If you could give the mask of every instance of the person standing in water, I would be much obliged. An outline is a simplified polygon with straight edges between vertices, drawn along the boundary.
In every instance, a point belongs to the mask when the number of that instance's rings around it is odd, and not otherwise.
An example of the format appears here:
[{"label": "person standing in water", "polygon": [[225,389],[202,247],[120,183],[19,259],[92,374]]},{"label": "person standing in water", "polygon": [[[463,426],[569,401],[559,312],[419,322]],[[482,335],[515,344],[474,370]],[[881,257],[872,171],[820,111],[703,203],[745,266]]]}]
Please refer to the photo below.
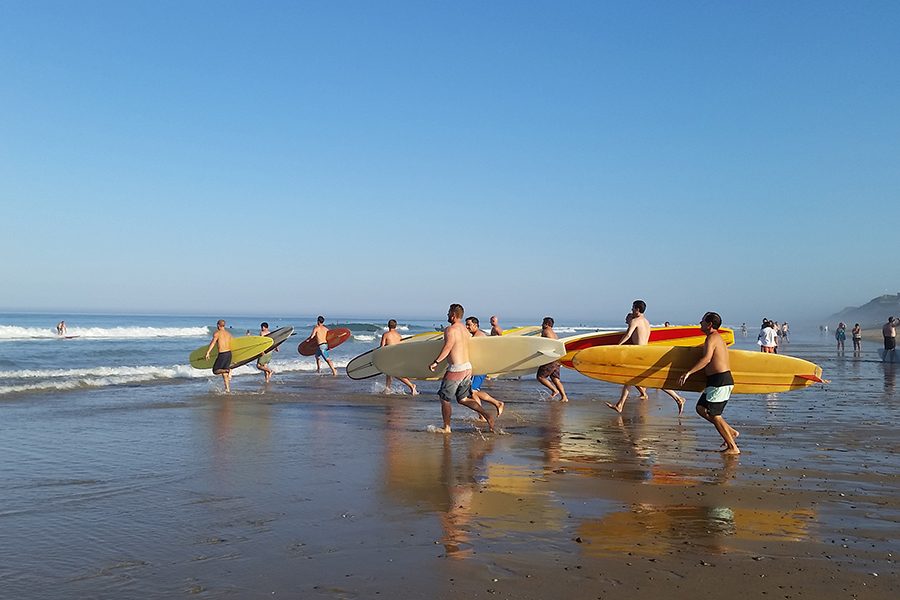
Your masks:
[{"label": "person standing in water", "polygon": [[725,421],[722,414],[733,389],[734,382],[730,369],[730,362],[726,343],[718,331],[723,319],[715,312],[707,312],[701,319],[700,326],[706,336],[703,348],[704,355],[683,375],[679,378],[679,384],[684,385],[691,375],[702,369],[706,375],[706,386],[698,401],[696,408],[698,414],[714,425],[724,441],[723,454],[741,454],[735,440],[740,434]]},{"label": "person standing in water", "polygon": [[[472,397],[480,403],[486,402],[494,406],[497,411],[497,417],[501,417],[504,407],[504,403],[494,398],[486,392],[481,389],[486,378],[485,374],[473,375],[472,382]],[[479,327],[479,322],[478,318],[473,316],[465,319],[465,326],[472,337],[488,337]]]},{"label": "person standing in water", "polygon": [[861,352],[861,328],[859,323],[856,323],[851,331],[854,355],[859,356]]},{"label": "person standing in water", "polygon": [[449,366],[442,379],[438,395],[440,399],[443,424],[441,432],[451,434],[452,399],[481,415],[486,421],[491,432],[494,432],[494,417],[484,410],[471,396],[472,366],[469,361],[468,340],[470,336],[463,324],[464,309],[462,305],[455,303],[450,305],[447,315],[449,326],[444,329],[444,343],[440,352],[429,368],[432,372],[436,371],[439,363],[449,357]]},{"label": "person standing in water", "polygon": [[[398,324],[395,319],[390,319],[387,324],[389,329],[382,336],[379,347],[384,347],[402,342],[402,337],[396,329]],[[405,385],[410,391],[411,395],[418,395],[417,387],[407,378],[398,376],[398,380]],[[388,394],[393,393],[392,384],[393,376],[386,375],[385,389]]]},{"label": "person standing in water", "polygon": [[837,351],[842,354],[844,351],[846,335],[846,325],[842,322],[840,322],[837,327],[835,331],[835,337],[837,344]]},{"label": "person standing in water", "polygon": [[885,352],[896,349],[896,326],[900,324],[900,320],[892,316],[888,318],[887,323],[883,326],[884,348]]},{"label": "person standing in water", "polygon": [[[568,402],[568,398],[560,378],[560,362],[557,360],[539,367],[536,376],[537,380],[551,391],[550,400],[560,396],[560,402]],[[553,318],[548,316],[543,319],[541,337],[553,339],[559,339],[553,328],[555,322]]]},{"label": "person standing in water", "polygon": [[226,321],[221,319],[217,321],[217,330],[214,334],[207,350],[205,357],[208,360],[210,356],[213,346],[217,346],[218,354],[212,368],[212,372],[217,375],[222,375],[226,392],[230,392],[231,369],[230,369],[232,354],[231,349],[232,335],[225,329]]},{"label": "person standing in water", "polygon": [[321,360],[325,360],[332,372],[333,377],[338,375],[329,354],[327,336],[329,330],[324,324],[325,319],[321,315],[317,317],[317,323],[312,332],[306,341],[314,339],[317,345],[317,349],[315,353],[316,365],[317,365],[316,372],[319,373],[321,366]]},{"label": "person standing in water", "polygon": [[64,320],[61,320],[56,326],[57,335],[62,336],[64,336],[67,332],[67,328]]}]

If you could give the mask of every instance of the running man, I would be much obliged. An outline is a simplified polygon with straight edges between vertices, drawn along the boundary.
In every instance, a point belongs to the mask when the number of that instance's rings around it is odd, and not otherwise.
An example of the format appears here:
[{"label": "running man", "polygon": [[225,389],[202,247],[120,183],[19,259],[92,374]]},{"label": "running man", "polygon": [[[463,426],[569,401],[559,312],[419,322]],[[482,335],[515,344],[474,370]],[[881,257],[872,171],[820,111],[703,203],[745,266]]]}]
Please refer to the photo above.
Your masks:
[{"label": "running man", "polygon": [[205,357],[208,361],[213,347],[215,344],[218,350],[218,354],[212,369],[213,374],[222,375],[226,392],[230,392],[231,369],[230,369],[232,354],[231,349],[232,335],[225,329],[226,321],[221,319],[217,321],[217,330],[214,334],[207,350]]},{"label": "running man", "polygon": [[[266,351],[257,358],[256,368],[265,373],[265,383],[269,383],[273,373],[272,369],[268,365],[272,357],[271,351]],[[268,336],[270,332],[268,322],[261,322],[259,336]],[[277,347],[272,350],[277,352],[278,348]]]},{"label": "running man", "polygon": [[490,317],[491,332],[490,333],[491,336],[503,336],[503,329],[499,325],[498,316],[494,315]]},{"label": "running man", "polygon": [[[538,368],[536,377],[537,381],[546,387],[551,391],[550,400],[560,396],[560,402],[569,402],[568,398],[560,378],[560,362],[557,360]],[[548,316],[543,319],[541,337],[553,339],[559,339],[553,328],[555,322],[553,318]]]},{"label": "running man", "polygon": [[[617,345],[645,345],[649,343],[651,327],[649,322],[644,315],[646,308],[646,303],[642,300],[635,300],[632,305],[632,310],[625,318],[628,328]],[[628,385],[623,385],[619,399],[616,404],[606,403],[608,407],[621,414],[629,393]],[[682,414],[685,401],[681,396],[671,390],[663,389],[662,391],[674,399],[678,408],[678,415]],[[649,398],[645,388],[641,386],[635,386],[639,392],[639,399],[644,400]]]},{"label": "running man", "polygon": [[700,327],[706,335],[704,346],[704,354],[692,368],[679,378],[679,382],[682,386],[691,375],[703,369],[706,376],[706,387],[699,399],[696,408],[698,414],[714,425],[724,441],[722,452],[726,454],[741,454],[735,440],[740,433],[731,426],[721,417],[734,385],[726,343],[717,330],[723,321],[716,312],[707,312],[701,320]]},{"label": "running man", "polygon": [[[497,411],[497,418],[502,415],[504,408],[504,403],[494,398],[486,392],[481,389],[487,375],[482,374],[480,375],[474,375],[472,379],[472,398],[480,403],[486,402],[494,406]],[[479,327],[479,319],[473,316],[465,319],[465,326],[472,337],[488,337]]]},{"label": "running man", "polygon": [[320,373],[321,360],[325,360],[332,372],[332,376],[337,376],[337,372],[331,359],[330,359],[327,340],[327,335],[329,330],[324,324],[325,319],[321,315],[317,317],[317,323],[312,332],[306,341],[314,339],[317,345],[317,349],[315,355],[317,368],[315,372]]},{"label": "running man", "polygon": [[471,397],[472,367],[469,361],[468,342],[469,334],[463,324],[464,309],[461,304],[450,304],[448,312],[448,322],[451,326],[444,328],[444,344],[436,359],[429,365],[429,369],[434,372],[442,360],[449,357],[449,367],[442,379],[438,395],[440,399],[443,423],[442,433],[451,433],[452,399],[481,415],[486,421],[491,432],[494,432],[494,417],[488,413]]},{"label": "running man", "polygon": [[[393,318],[388,321],[388,330],[382,335],[380,347],[392,345],[402,341],[402,336],[396,331],[397,323]],[[409,388],[411,395],[418,395],[417,387],[407,378],[399,376],[398,380]],[[390,394],[393,393],[392,384],[393,379],[390,375],[386,375],[386,384],[385,382],[386,393]]]}]

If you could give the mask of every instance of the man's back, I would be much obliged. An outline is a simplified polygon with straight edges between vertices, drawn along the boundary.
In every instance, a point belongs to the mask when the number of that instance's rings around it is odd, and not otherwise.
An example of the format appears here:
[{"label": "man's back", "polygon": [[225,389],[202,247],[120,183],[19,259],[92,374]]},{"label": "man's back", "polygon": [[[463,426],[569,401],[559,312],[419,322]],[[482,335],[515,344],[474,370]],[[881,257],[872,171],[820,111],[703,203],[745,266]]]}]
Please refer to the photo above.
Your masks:
[{"label": "man's back", "polygon": [[889,320],[883,327],[883,333],[884,337],[895,337],[896,335],[895,325],[895,321]]},{"label": "man's back", "polygon": [[402,341],[402,336],[395,330],[389,330],[383,334],[382,339],[381,346],[393,345]]},{"label": "man's back", "polygon": [[469,362],[469,355],[466,340],[470,336],[461,322],[456,322],[445,329],[444,333],[445,341],[450,343],[449,359],[451,364],[457,365]]},{"label": "man's back", "polygon": [[218,351],[221,352],[230,351],[231,347],[232,335],[228,331],[223,328],[217,331],[215,335]]},{"label": "man's back", "polygon": [[322,344],[327,342],[327,334],[329,330],[324,324],[318,324],[314,327],[313,334],[318,344]]},{"label": "man's back", "polygon": [[636,345],[645,345],[649,343],[650,331],[650,325],[648,320],[642,315],[632,318],[632,323],[635,328],[631,338],[630,343]]}]

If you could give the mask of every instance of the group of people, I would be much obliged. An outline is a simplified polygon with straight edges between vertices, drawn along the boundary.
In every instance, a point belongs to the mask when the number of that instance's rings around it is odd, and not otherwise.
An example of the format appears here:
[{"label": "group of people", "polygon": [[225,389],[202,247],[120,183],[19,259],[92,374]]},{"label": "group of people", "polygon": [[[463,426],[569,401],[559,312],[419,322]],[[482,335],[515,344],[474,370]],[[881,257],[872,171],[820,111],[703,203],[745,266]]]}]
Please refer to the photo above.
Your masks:
[{"label": "group of people", "polygon": [[[498,418],[502,413],[503,403],[495,400],[480,390],[484,375],[473,375],[466,341],[470,336],[486,335],[479,329],[477,317],[464,318],[464,308],[459,303],[450,304],[447,315],[449,326],[443,329],[444,342],[440,351],[429,366],[430,371],[436,371],[441,361],[449,358],[449,367],[442,378],[438,394],[440,400],[443,423],[442,432],[451,433],[452,401],[456,402],[478,413],[487,423],[490,430],[494,431],[495,417],[483,408],[483,401],[496,406]],[[679,379],[682,386],[692,375],[702,370],[706,377],[706,386],[695,408],[699,415],[714,425],[723,440],[723,454],[740,454],[736,441],[740,433],[729,425],[722,415],[734,386],[726,343],[718,331],[722,323],[721,317],[715,312],[706,312],[701,319],[700,326],[706,337],[701,358]],[[628,328],[618,343],[640,345],[649,343],[650,325],[644,314],[647,304],[641,300],[635,300],[626,319]],[[559,360],[538,369],[537,380],[551,391],[551,399],[559,396],[561,401],[568,401],[559,374]],[[554,321],[552,317],[544,317],[542,324],[542,337],[559,339],[553,329]],[[606,403],[620,414],[628,395],[628,386],[623,386],[619,401],[615,404]],[[681,415],[685,400],[673,391],[663,390],[675,399]],[[492,316],[492,332],[503,333]],[[647,398],[646,389],[638,387],[642,399]]]},{"label": "group of people", "polygon": [[[845,342],[847,335],[845,323],[840,322],[835,330],[835,337],[837,345],[837,351],[843,354],[845,347]],[[862,330],[859,323],[856,323],[851,331],[854,355],[859,355],[861,351]]]},{"label": "group of people", "polygon": [[789,341],[789,334],[790,330],[787,322],[780,324],[765,317],[762,322],[757,342],[762,352],[769,353],[778,353],[778,348],[781,343]]}]

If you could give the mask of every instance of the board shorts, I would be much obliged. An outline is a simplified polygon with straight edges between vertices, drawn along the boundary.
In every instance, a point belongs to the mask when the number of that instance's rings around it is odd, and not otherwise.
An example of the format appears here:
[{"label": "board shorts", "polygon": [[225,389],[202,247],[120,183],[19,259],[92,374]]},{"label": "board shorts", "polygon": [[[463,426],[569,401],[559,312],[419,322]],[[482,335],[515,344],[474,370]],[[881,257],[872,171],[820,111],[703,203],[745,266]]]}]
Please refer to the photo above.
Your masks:
[{"label": "board shorts", "polygon": [[225,352],[220,352],[216,358],[212,369],[214,374],[220,374],[221,372],[230,370],[230,366],[232,361],[232,351],[227,351]]},{"label": "board shorts", "polygon": [[[462,365],[451,365],[451,367],[443,376],[438,394],[441,401],[449,402],[455,399],[458,402],[470,398],[472,390],[472,372],[469,363]],[[470,367],[468,368],[459,368],[461,367]]]},{"label": "board shorts", "polygon": [[734,387],[734,381],[730,371],[719,373],[707,376],[707,386],[697,402],[697,406],[706,408],[707,412],[710,416],[720,416],[723,412],[729,398]]},{"label": "board shorts", "polygon": [[486,378],[486,375],[473,375],[471,383],[471,388],[474,392],[480,390]]},{"label": "board shorts", "polygon": [[323,343],[318,345],[315,353],[316,358],[322,358],[328,361],[329,357],[328,345],[327,343]]},{"label": "board shorts", "polygon": [[761,351],[765,353],[776,353],[776,347],[772,346],[761,346]]},{"label": "board shorts", "polygon": [[265,366],[271,361],[272,355],[271,353],[263,353],[257,360],[257,366]]},{"label": "board shorts", "polygon": [[892,350],[896,348],[896,338],[892,336],[891,337],[885,336],[884,339],[884,348],[887,352],[887,350]]},{"label": "board shorts", "polygon": [[553,378],[560,379],[560,361],[553,361],[553,362],[543,365],[538,369],[537,373],[537,377],[542,378]]}]

